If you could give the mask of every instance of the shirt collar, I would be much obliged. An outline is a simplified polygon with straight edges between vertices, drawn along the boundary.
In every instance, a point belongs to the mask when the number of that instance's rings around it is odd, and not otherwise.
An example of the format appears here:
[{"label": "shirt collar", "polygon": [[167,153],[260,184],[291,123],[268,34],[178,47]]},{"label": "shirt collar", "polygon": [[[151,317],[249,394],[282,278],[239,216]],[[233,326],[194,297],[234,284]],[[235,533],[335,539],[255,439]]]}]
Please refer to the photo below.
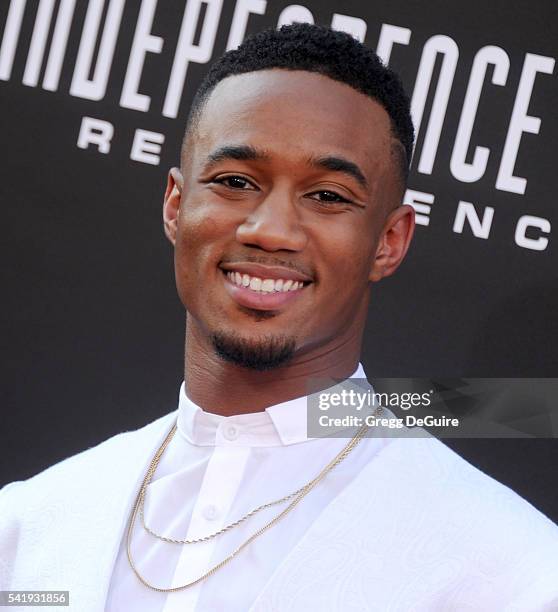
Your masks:
[{"label": "shirt collar", "polygon": [[[249,446],[260,447],[289,445],[307,441],[307,395],[268,407],[265,411],[226,417],[206,412],[186,395],[183,381],[179,393],[177,428],[179,433],[190,443],[201,446]],[[349,378],[367,378],[361,363]]]}]

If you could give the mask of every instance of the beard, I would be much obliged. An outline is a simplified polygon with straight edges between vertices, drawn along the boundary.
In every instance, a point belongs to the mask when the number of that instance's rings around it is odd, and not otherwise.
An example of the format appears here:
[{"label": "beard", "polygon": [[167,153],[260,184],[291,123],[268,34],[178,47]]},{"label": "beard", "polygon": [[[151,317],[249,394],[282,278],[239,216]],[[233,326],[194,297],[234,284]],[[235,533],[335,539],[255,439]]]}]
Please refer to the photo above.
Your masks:
[{"label": "beard", "polygon": [[257,371],[271,370],[289,362],[295,353],[296,343],[295,338],[282,335],[265,336],[255,339],[248,339],[234,333],[216,332],[210,337],[213,347],[218,356],[226,361],[245,368]]}]

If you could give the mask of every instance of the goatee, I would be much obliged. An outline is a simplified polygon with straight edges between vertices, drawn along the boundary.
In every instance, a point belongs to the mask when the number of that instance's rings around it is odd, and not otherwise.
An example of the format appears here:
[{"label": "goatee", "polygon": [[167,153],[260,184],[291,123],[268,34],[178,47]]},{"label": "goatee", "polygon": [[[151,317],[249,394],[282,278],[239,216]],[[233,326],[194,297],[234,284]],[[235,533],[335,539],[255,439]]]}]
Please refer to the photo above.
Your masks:
[{"label": "goatee", "polygon": [[242,367],[258,371],[269,370],[284,365],[293,357],[297,343],[293,337],[282,335],[265,336],[255,339],[248,339],[234,333],[217,332],[211,335],[211,340],[216,353],[225,360]]}]

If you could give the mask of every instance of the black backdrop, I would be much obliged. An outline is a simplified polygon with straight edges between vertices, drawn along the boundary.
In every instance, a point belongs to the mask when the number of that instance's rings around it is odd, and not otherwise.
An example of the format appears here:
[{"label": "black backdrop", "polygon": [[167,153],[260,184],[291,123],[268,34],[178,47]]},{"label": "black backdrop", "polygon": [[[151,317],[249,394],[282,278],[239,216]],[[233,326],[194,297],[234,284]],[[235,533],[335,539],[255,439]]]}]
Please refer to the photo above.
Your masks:
[{"label": "black backdrop", "polygon": [[[409,256],[397,275],[375,287],[362,359],[369,377],[550,377],[557,376],[558,304],[558,258],[553,229],[557,226],[555,145],[558,134],[555,106],[558,96],[554,61],[558,45],[558,11],[553,0],[478,3],[434,0],[423,2],[305,0],[298,8],[280,0],[175,1],[76,0],[6,1],[0,3],[0,65],[3,281],[2,286],[2,482],[24,478],[121,430],[135,428],[175,408],[182,373],[184,313],[175,293],[171,248],[162,233],[161,208],[166,171],[178,162],[180,141],[191,98],[210,61],[249,33],[290,20],[311,20],[351,31],[381,53],[399,71],[413,99],[413,114],[419,129],[407,201],[415,204],[420,222]],[[460,440],[447,443],[558,521],[556,484],[557,442],[548,440]]]}]

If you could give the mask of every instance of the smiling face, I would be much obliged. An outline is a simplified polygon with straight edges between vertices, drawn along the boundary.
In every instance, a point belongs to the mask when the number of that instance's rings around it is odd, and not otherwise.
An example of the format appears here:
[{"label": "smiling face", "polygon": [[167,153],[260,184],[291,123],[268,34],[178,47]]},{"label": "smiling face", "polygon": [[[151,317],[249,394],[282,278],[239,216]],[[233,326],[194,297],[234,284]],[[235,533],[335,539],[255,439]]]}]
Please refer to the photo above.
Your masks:
[{"label": "smiling face", "polygon": [[399,207],[402,189],[388,114],[380,104],[342,83],[315,73],[274,69],[232,76],[221,81],[212,91],[183,153],[182,175],[175,169],[170,173],[164,208],[165,232],[175,246],[175,271],[178,292],[197,335],[215,346],[222,357],[250,367],[270,367],[314,351],[329,351],[351,339],[359,345],[367,310],[370,283],[392,273],[403,259],[413,232],[414,220],[410,207]]}]

